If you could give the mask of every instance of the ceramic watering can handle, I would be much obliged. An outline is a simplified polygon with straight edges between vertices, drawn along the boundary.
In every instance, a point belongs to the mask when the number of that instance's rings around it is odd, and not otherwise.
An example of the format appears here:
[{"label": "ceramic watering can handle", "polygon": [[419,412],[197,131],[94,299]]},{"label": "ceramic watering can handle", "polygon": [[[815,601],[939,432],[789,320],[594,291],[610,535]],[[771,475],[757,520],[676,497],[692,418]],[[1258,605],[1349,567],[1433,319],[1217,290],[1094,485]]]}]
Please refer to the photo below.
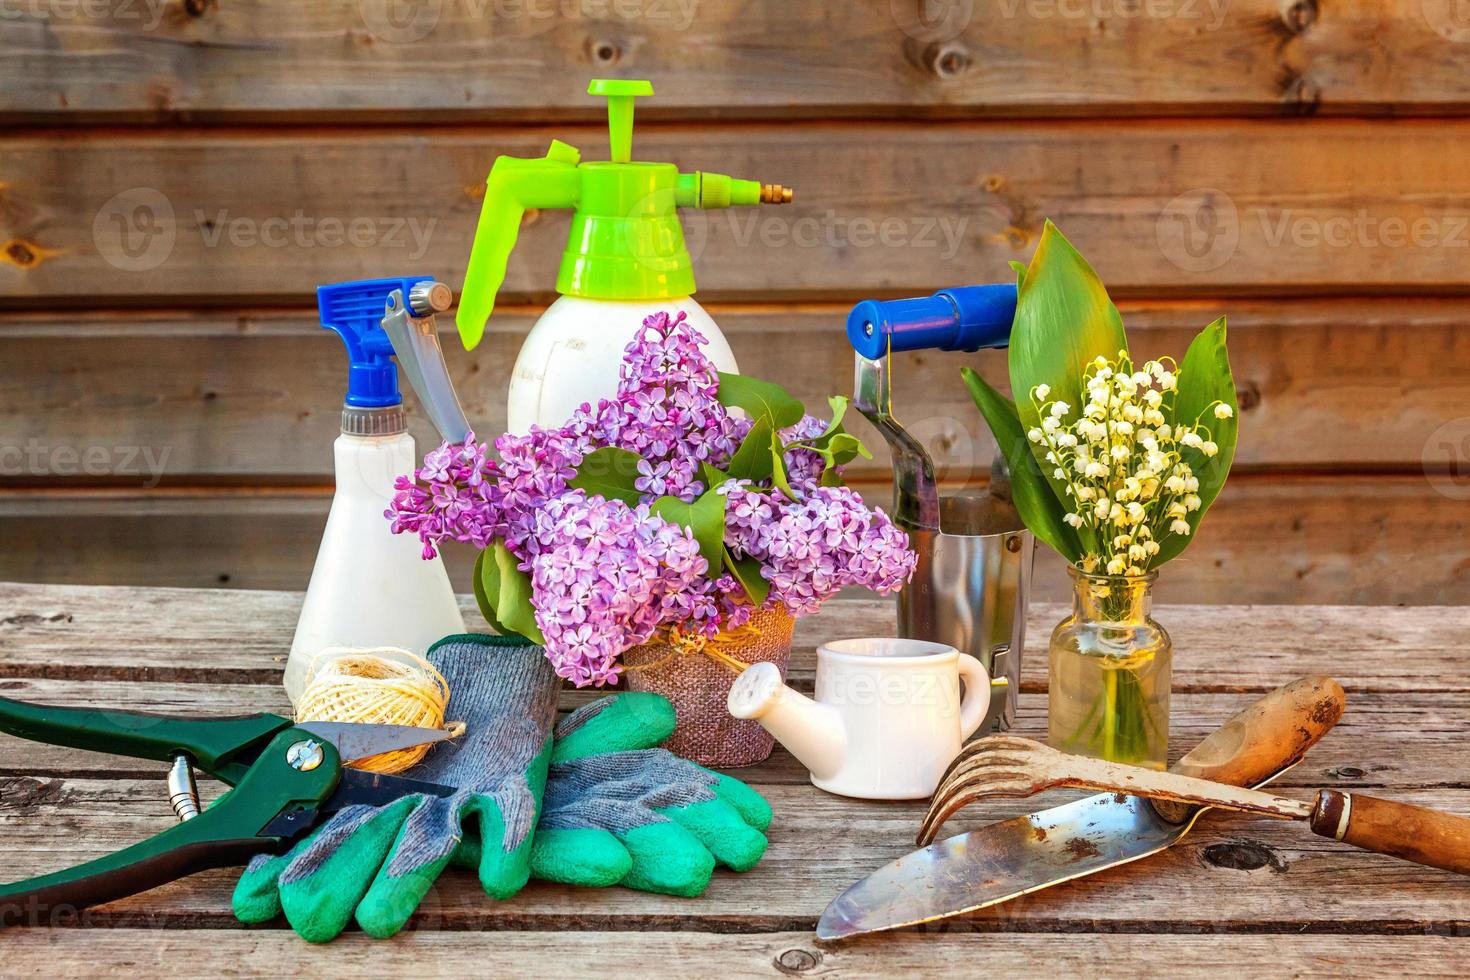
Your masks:
[{"label": "ceramic watering can handle", "polygon": [[981,661],[969,654],[959,653],[957,669],[964,686],[964,692],[960,707],[959,723],[961,740],[966,739],[976,731],[985,718],[989,707],[992,689],[991,680]]}]

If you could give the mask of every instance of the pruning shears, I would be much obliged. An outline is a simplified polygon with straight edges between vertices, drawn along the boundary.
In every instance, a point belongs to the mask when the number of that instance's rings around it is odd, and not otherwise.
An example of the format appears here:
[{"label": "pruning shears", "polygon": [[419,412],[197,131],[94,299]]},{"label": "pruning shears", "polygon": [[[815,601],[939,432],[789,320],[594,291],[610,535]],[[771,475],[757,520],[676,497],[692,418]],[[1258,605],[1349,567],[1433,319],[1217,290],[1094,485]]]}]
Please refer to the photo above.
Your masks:
[{"label": "pruning shears", "polygon": [[[74,910],[128,896],[203,870],[242,864],[259,852],[281,852],[330,815],[353,804],[381,805],[413,793],[449,797],[455,790],[438,784],[344,768],[344,762],[450,738],[448,729],[313,721],[298,723],[270,713],[209,719],[40,705],[0,698],[0,731],[38,742],[172,763],[168,783],[179,824],[130,847],[71,868],[0,887],[0,926],[38,920],[53,910]],[[193,774],[194,767],[233,787],[213,804],[201,811]]]}]

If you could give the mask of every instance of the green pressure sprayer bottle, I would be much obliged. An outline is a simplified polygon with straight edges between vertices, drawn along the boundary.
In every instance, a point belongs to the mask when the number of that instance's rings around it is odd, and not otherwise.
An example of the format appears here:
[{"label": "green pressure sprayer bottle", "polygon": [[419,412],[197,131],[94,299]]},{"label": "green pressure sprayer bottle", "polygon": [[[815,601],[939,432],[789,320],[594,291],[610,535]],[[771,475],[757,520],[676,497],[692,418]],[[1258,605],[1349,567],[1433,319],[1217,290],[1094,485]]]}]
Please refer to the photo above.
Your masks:
[{"label": "green pressure sprayer bottle", "polygon": [[659,310],[686,313],[690,324],[710,341],[705,351],[720,370],[737,370],[729,345],[709,315],[692,298],[696,283],[677,209],[693,207],[708,209],[791,201],[790,189],[708,172],[680,173],[675,164],[631,161],[634,98],[654,94],[649,81],[594,80],[587,92],[607,98],[611,160],[581,162],[579,150],[556,140],[542,158],[498,157],[492,167],[455,320],[466,348],[473,349],[482,338],[526,209],[569,208],[575,211],[555,286],[560,296],[535,323],[515,362],[508,398],[508,431],[523,434],[533,425],[560,427],[581,404],[615,394],[623,349],[633,338],[645,317]]}]

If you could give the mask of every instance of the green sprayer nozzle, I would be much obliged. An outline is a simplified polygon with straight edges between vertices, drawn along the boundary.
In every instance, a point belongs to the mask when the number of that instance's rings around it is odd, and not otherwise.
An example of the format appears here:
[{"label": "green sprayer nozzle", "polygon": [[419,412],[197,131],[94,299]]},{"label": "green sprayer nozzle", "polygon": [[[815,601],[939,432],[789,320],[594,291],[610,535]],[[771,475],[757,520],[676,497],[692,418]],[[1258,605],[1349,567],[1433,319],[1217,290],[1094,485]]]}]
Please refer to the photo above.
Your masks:
[{"label": "green sprayer nozzle", "polygon": [[631,161],[634,99],[654,94],[648,80],[592,80],[588,92],[608,99],[609,161],[581,162],[579,150],[555,140],[544,157],[531,159],[500,156],[492,166],[455,318],[465,347],[471,349],[481,341],[526,209],[571,208],[574,212],[569,241],[563,253],[555,289],[562,295],[618,300],[647,300],[688,297],[695,289],[692,265],[676,210],[680,207],[714,208],[791,202],[791,189],[709,172],[680,173],[674,164]]}]

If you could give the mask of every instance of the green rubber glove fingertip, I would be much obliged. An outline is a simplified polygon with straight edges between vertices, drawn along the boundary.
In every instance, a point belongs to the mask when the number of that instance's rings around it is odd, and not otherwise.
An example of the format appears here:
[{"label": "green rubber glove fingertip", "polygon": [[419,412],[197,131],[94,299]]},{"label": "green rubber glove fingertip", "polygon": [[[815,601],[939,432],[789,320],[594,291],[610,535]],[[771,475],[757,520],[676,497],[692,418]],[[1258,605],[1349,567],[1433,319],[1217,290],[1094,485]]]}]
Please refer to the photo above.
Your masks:
[{"label": "green rubber glove fingertip", "polygon": [[232,895],[232,910],[238,921],[248,924],[259,924],[269,922],[283,914],[279,894],[278,878],[290,859],[285,855],[273,857],[257,866],[248,866],[241,876]]},{"label": "green rubber glove fingertip", "polygon": [[672,735],[677,721],[674,708],[667,698],[650,692],[626,692],[607,697],[574,712],[558,726],[552,763],[563,762],[601,753],[631,751],[655,747]]},{"label": "green rubber glove fingertip", "polygon": [[773,818],[773,811],[770,805],[761,794],[740,780],[706,770],[716,779],[712,788],[718,797],[736,809],[747,824],[759,831],[764,832],[769,828]]},{"label": "green rubber glove fingertip", "polygon": [[720,798],[657,811],[674,820],[698,838],[720,864],[737,872],[747,872],[757,864],[767,849],[768,841],[761,832],[748,824],[734,807]]},{"label": "green rubber glove fingertip", "polygon": [[356,908],[355,919],[365,933],[375,938],[386,939],[398,933],[419,908],[425,896],[431,889],[448,861],[437,861],[415,869],[400,877],[389,877],[385,869]]},{"label": "green rubber glove fingertip", "polygon": [[705,891],[711,880],[715,866],[715,858],[692,833],[674,821],[666,820],[633,828],[622,833],[621,838],[632,858],[632,868],[621,883],[627,887],[647,892],[685,897],[697,897]]},{"label": "green rubber glove fingertip", "polygon": [[626,847],[611,833],[599,827],[537,829],[532,846],[531,871],[536,879],[583,887],[609,887],[622,881],[632,868],[633,860]]}]

